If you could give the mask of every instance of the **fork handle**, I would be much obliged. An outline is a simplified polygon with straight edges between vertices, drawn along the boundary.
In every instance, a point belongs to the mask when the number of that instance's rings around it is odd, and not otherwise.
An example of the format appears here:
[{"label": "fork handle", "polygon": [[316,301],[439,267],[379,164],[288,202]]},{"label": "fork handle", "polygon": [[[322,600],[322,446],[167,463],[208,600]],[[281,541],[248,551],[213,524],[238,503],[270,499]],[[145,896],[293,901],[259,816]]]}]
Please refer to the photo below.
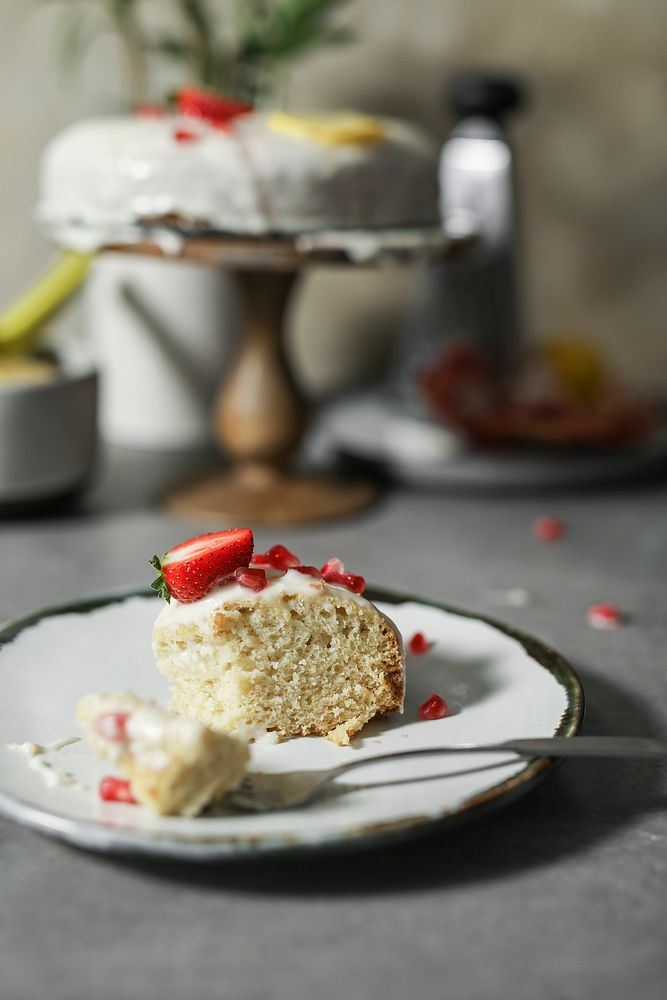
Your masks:
[{"label": "fork handle", "polygon": [[351,770],[377,762],[421,756],[436,756],[440,754],[457,754],[503,752],[512,752],[521,757],[587,757],[610,758],[643,758],[662,759],[667,758],[667,740],[649,737],[595,736],[514,739],[492,744],[456,745],[401,751],[350,761],[331,772],[333,777],[338,777]]},{"label": "fork handle", "polygon": [[509,740],[487,749],[511,750],[522,756],[582,757],[661,758],[667,757],[667,740],[649,737],[595,736],[579,736],[575,737],[561,737]]}]

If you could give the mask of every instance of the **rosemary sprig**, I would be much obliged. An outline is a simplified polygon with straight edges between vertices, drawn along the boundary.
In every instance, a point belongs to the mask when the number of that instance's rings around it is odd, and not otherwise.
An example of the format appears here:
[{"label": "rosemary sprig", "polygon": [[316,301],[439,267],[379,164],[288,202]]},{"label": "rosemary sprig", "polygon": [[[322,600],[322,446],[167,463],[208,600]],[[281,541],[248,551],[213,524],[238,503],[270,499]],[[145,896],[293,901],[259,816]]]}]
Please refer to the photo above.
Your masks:
[{"label": "rosemary sprig", "polygon": [[149,28],[141,19],[144,0],[39,0],[59,4],[64,8],[60,38],[60,61],[71,67],[79,63],[97,35],[111,25],[120,39],[125,54],[130,102],[136,103],[147,99],[148,62],[152,59],[167,59],[183,67],[183,77],[227,92],[238,97],[253,100],[268,93],[293,60],[315,47],[345,42],[351,39],[350,32],[333,21],[338,12],[350,0],[235,0],[230,32],[223,32],[223,16],[210,0],[170,0],[179,13],[182,31]]}]

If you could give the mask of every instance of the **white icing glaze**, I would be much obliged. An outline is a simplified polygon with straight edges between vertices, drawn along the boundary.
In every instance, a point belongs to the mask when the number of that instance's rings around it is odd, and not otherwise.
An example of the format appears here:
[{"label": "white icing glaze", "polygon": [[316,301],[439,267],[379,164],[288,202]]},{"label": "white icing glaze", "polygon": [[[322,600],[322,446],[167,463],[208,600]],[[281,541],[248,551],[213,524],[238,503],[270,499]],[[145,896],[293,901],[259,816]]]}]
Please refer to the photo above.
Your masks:
[{"label": "white icing glaze", "polygon": [[6,748],[12,751],[22,753],[32,757],[46,753],[50,751],[58,751],[81,740],[77,735],[73,737],[64,737],[47,744],[41,744],[32,742],[14,743],[10,743],[6,744]]},{"label": "white icing glaze", "polygon": [[31,757],[38,755],[43,753],[45,749],[43,745],[31,742],[25,742],[21,743],[10,743],[6,744],[6,748],[11,751],[24,754]]},{"label": "white icing glaze", "polygon": [[59,769],[51,762],[47,760],[41,755],[32,756],[28,763],[28,767],[32,770],[36,771],[41,776],[48,787],[62,787],[67,786],[81,790],[85,790],[85,786],[74,777],[70,772]]},{"label": "white icing glaze", "polygon": [[342,230],[338,229],[304,233],[296,238],[297,249],[305,253],[321,251],[338,251],[345,254],[352,262],[360,265],[392,260],[404,256],[417,260],[421,255],[426,259],[435,251],[445,247],[451,239],[450,233],[439,226],[424,226],[417,228],[385,228],[374,231],[353,229]]},{"label": "white icing glaze", "polygon": [[58,751],[72,744],[80,742],[80,737],[65,737],[46,744],[41,744],[32,742],[14,743],[6,743],[6,749],[28,756],[27,766],[40,775],[48,787],[71,787],[78,790],[86,790],[87,786],[78,781],[70,772],[57,768],[53,762],[46,759],[45,754]]},{"label": "white icing glaze", "polygon": [[163,607],[155,623],[156,628],[181,624],[202,624],[211,621],[216,612],[227,602],[237,601],[252,602],[272,601],[283,595],[296,595],[313,598],[319,597],[328,590],[341,592],[350,599],[361,604],[370,605],[366,598],[337,585],[325,583],[315,578],[292,569],[284,573],[261,567],[267,570],[269,585],[257,593],[236,583],[227,584],[214,590],[210,594],[198,601],[185,604],[173,599]]},{"label": "white icing glaze", "polygon": [[[267,125],[267,115],[259,112],[239,118],[229,133],[209,127],[206,123],[169,116],[159,120],[131,116],[88,120],[72,125],[53,139],[43,156],[38,217],[65,244],[88,249],[116,240],[123,226],[171,215],[228,232],[250,234],[273,232],[292,233],[331,228],[437,225],[437,147],[429,136],[416,127],[393,119],[381,119],[385,138],[372,145],[328,145],[278,132]],[[173,131],[181,126],[197,133],[196,142],[176,142]]]},{"label": "white icing glaze", "polygon": [[61,738],[46,745],[48,750],[49,749],[56,751],[60,750],[68,746],[81,741],[81,737],[75,736],[71,737],[67,737]]},{"label": "white icing glaze", "polygon": [[120,745],[121,752],[130,754],[141,769],[159,770],[168,766],[171,754],[175,751],[185,752],[194,750],[201,738],[202,728],[198,723],[168,714],[157,706],[146,702],[129,715],[126,728],[128,739],[127,743]]}]

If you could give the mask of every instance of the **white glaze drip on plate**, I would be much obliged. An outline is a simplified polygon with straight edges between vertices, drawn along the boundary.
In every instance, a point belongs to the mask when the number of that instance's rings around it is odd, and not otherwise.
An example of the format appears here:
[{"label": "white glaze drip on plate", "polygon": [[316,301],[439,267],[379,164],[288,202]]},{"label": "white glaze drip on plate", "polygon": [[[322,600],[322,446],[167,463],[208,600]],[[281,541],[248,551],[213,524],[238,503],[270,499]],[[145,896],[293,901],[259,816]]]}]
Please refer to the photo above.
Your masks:
[{"label": "white glaze drip on plate", "polygon": [[81,737],[64,737],[46,744],[41,744],[32,742],[14,743],[5,744],[6,748],[14,752],[23,754],[28,757],[27,767],[39,774],[49,788],[64,787],[85,791],[89,788],[82,783],[70,772],[59,768],[44,756],[50,752],[56,753],[68,746],[81,741]]}]

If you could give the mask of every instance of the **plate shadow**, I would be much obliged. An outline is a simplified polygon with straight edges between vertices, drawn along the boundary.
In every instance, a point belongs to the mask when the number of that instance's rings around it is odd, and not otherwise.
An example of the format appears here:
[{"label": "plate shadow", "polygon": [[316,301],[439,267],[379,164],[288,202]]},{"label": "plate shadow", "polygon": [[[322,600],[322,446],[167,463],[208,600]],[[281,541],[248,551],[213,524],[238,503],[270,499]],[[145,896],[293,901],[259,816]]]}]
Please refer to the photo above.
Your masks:
[{"label": "plate shadow", "polygon": [[462,709],[482,702],[499,688],[498,678],[494,676],[494,664],[492,659],[485,657],[456,658],[425,654],[423,662],[408,661],[409,683],[407,690],[403,715],[392,713],[382,718],[369,722],[364,728],[362,737],[352,740],[352,746],[366,746],[369,740],[376,739],[386,733],[401,728],[407,719],[416,718],[419,706],[434,691],[444,695],[452,715],[459,714]]},{"label": "plate shadow", "polygon": [[[542,866],[592,848],[640,816],[666,807],[665,765],[655,761],[592,760],[568,760],[556,769],[549,769],[543,782],[522,798],[480,816],[465,825],[446,828],[386,846],[323,851],[212,864],[112,858],[104,858],[104,864],[129,866],[151,878],[196,886],[207,892],[223,891],[292,897],[387,895],[508,878],[517,872]],[[657,716],[639,694],[583,667],[578,670],[587,694],[588,714],[584,730],[589,735],[660,735]]]}]

